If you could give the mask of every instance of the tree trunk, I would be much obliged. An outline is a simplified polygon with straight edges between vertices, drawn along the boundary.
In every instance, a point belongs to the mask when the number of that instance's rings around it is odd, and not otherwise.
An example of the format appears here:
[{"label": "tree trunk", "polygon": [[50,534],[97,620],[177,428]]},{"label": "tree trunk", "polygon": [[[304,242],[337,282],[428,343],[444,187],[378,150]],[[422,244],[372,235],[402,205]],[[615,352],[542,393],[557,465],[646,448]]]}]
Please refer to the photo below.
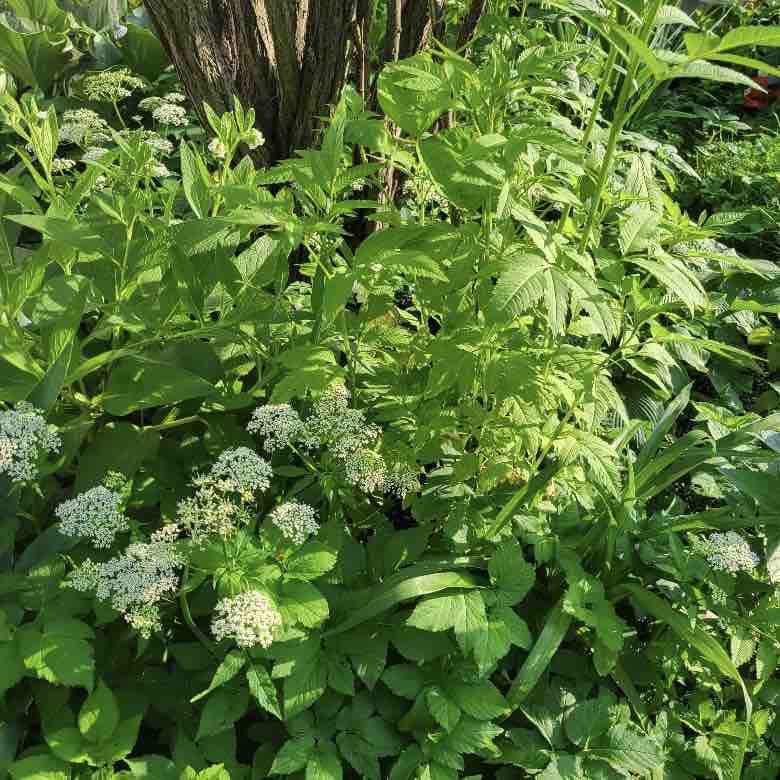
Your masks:
[{"label": "tree trunk", "polygon": [[232,109],[234,94],[247,107],[254,107],[259,128],[267,139],[262,151],[267,163],[279,160],[310,144],[319,117],[328,115],[330,106],[337,98],[345,80],[347,68],[346,53],[358,0],[146,0],[146,7],[187,93],[205,123],[202,105],[205,101],[218,113]]}]

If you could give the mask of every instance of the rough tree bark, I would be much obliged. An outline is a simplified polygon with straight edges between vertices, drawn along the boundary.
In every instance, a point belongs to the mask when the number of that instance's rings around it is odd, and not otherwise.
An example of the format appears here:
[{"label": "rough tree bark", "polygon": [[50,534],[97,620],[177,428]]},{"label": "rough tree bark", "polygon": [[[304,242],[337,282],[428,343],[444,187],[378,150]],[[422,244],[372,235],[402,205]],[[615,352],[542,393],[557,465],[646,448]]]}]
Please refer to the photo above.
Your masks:
[{"label": "rough tree bark", "polygon": [[[204,121],[201,105],[206,101],[217,113],[232,109],[234,94],[247,107],[254,107],[258,126],[267,140],[263,152],[266,162],[276,161],[309,144],[320,117],[327,116],[330,105],[336,100],[347,76],[347,44],[355,39],[356,26],[362,25],[360,33],[364,42],[368,36],[364,21],[368,4],[363,0],[146,0],[146,7],[190,99]],[[401,24],[392,33],[398,43],[398,56],[407,57],[420,49],[430,32],[429,0],[397,0]]]},{"label": "rough tree bark", "polygon": [[[219,113],[232,109],[234,94],[245,107],[254,107],[258,126],[266,138],[266,145],[261,151],[266,163],[277,161],[310,144],[319,119],[328,115],[330,106],[336,101],[348,74],[348,43],[354,44],[358,89],[367,96],[369,83],[367,41],[374,0],[146,0],[145,5],[187,93],[205,123],[202,107],[204,101]],[[427,44],[435,22],[431,15],[440,16],[444,0],[375,0],[387,3],[387,24],[380,64],[412,56]],[[472,30],[484,6],[484,0],[474,0],[466,27]],[[368,103],[375,105],[375,81]]]},{"label": "rough tree bark", "polygon": [[234,94],[245,107],[255,107],[258,125],[266,138],[264,153],[268,161],[278,160],[309,144],[318,117],[325,115],[343,85],[347,72],[346,52],[358,0],[146,0],[146,7],[187,93],[199,112],[204,101],[219,113],[232,108]]}]

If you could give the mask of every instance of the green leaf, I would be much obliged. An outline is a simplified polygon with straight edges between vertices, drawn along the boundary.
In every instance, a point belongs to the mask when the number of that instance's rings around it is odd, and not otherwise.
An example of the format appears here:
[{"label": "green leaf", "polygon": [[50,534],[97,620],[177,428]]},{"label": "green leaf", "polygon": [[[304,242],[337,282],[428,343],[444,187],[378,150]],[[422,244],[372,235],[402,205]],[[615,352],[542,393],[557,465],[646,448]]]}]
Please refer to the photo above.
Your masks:
[{"label": "green leaf", "polygon": [[305,767],[314,749],[314,737],[308,734],[288,740],[277,753],[269,774],[291,774],[299,771]]},{"label": "green leaf", "polygon": [[79,712],[78,719],[79,732],[89,741],[95,743],[101,743],[109,740],[119,724],[120,715],[118,704],[114,695],[108,687],[101,682],[85,701]]},{"label": "green leaf", "polygon": [[443,67],[437,63],[427,54],[418,54],[403,61],[385,66],[380,74],[378,82],[378,99],[383,112],[394,122],[406,132],[413,136],[418,136],[428,129],[447,108],[451,99],[451,92],[448,79]]},{"label": "green leaf", "polygon": [[38,88],[45,93],[49,93],[56,77],[61,74],[71,59],[72,55],[68,38],[63,35],[48,31],[25,33],[14,31],[0,20],[0,64],[23,83],[31,87]]},{"label": "green leaf", "polygon": [[337,554],[333,549],[320,542],[309,542],[294,552],[287,561],[287,566],[285,574],[288,578],[308,581],[317,579],[334,567],[337,559]]},{"label": "green leaf", "polygon": [[315,627],[326,621],[329,615],[328,602],[319,590],[308,582],[304,581],[291,581],[283,584],[281,588],[281,597],[279,603],[280,610],[286,621],[294,624],[300,623],[309,629]]},{"label": "green leaf", "polygon": [[591,742],[589,746],[589,752],[603,760],[607,761],[612,767],[621,772],[630,772],[645,776],[649,773],[660,770],[664,767],[665,759],[664,752],[655,740],[640,733],[638,729],[631,723],[618,723],[610,728],[604,736],[599,737]]},{"label": "green leaf", "polygon": [[72,687],[82,687],[91,691],[93,687],[94,675],[93,647],[90,641],[93,636],[92,629],[86,624],[74,619],[53,619],[43,624],[42,628],[34,625],[22,626],[17,635],[20,655],[26,668],[42,679],[52,683]]},{"label": "green leaf", "polygon": [[724,675],[735,681],[741,689],[745,700],[746,716],[745,720],[749,721],[752,715],[752,703],[750,695],[738,670],[722,646],[712,637],[700,628],[691,626],[687,617],[674,609],[666,602],[654,594],[638,585],[622,585],[619,590],[630,596],[640,607],[668,625],[677,635],[695,649]]},{"label": "green leaf", "polygon": [[11,765],[8,770],[12,780],[70,780],[69,764],[50,754],[42,754],[22,759]]},{"label": "green leaf", "polygon": [[0,696],[19,682],[25,676],[25,666],[21,657],[17,646],[17,641],[0,641]]},{"label": "green leaf", "polygon": [[503,272],[493,290],[488,310],[494,320],[513,318],[521,315],[541,299],[545,291],[545,279],[548,272],[547,262],[542,256],[531,253],[513,256],[511,266]]},{"label": "green leaf", "polygon": [[488,565],[491,583],[496,590],[496,604],[504,606],[512,606],[522,601],[534,585],[536,576],[534,567],[524,560],[520,545],[513,543],[501,545],[495,552]]},{"label": "green leaf", "polygon": [[478,587],[478,582],[472,575],[456,572],[443,572],[441,573],[420,575],[416,576],[411,574],[400,580],[380,587],[373,591],[373,595],[365,606],[354,611],[349,617],[327,632],[326,637],[344,632],[389,610],[401,602],[453,588]]},{"label": "green leaf", "polygon": [[150,755],[125,760],[130,770],[130,775],[134,778],[148,778],[148,780],[179,780],[180,774],[173,761],[165,757],[157,755]]},{"label": "green leaf", "polygon": [[386,668],[382,675],[381,679],[396,695],[407,699],[414,700],[422,689],[425,683],[425,673],[417,666],[409,664],[398,664],[393,666]]},{"label": "green leaf", "polygon": [[181,161],[182,181],[183,189],[188,202],[194,213],[201,219],[208,217],[210,201],[208,186],[208,172],[198,151],[185,142],[181,142],[179,149]]},{"label": "green leaf", "polygon": [[254,663],[248,668],[246,674],[250,692],[261,707],[281,720],[282,715],[278,700],[278,692],[266,669],[258,663]]},{"label": "green leaf", "polygon": [[305,780],[342,780],[343,776],[343,770],[338,754],[332,746],[328,750],[320,744],[312,753],[309,758],[306,768]]},{"label": "green leaf", "polygon": [[428,598],[418,604],[407,621],[408,625],[424,630],[436,632],[454,628],[456,639],[463,652],[477,656],[486,637],[488,626],[484,603],[480,593],[473,591],[465,593]]},{"label": "green leaf", "polygon": [[297,665],[293,675],[285,679],[283,687],[284,713],[285,720],[289,720],[307,709],[321,697],[327,686],[327,666],[322,661],[321,654],[317,654],[305,664]]},{"label": "green leaf", "polygon": [[499,718],[508,714],[510,709],[506,700],[496,687],[489,680],[471,681],[459,681],[455,679],[448,679],[445,685],[446,694],[464,713],[478,720],[489,720]]},{"label": "green leaf", "polygon": [[454,729],[461,717],[461,710],[459,706],[447,696],[443,690],[437,686],[433,686],[426,691],[425,698],[428,709],[434,719],[448,732]]},{"label": "green leaf", "polygon": [[515,708],[524,700],[533,689],[549,665],[570,627],[572,618],[564,609],[561,601],[548,614],[542,631],[528,656],[525,660],[513,682],[507,697],[511,706]]},{"label": "green leaf", "polygon": [[117,416],[123,416],[139,409],[175,404],[188,399],[213,396],[216,392],[214,386],[198,375],[183,369],[144,358],[132,358],[121,361],[112,371],[102,398],[103,406],[108,413]]},{"label": "green leaf", "polygon": [[234,678],[241,670],[245,665],[247,658],[244,652],[233,650],[224,658],[216,670],[208,688],[190,699],[190,703],[195,703]]},{"label": "green leaf", "polygon": [[73,490],[74,494],[81,493],[100,483],[109,471],[116,471],[132,479],[144,461],[156,455],[160,445],[161,437],[159,432],[146,430],[127,422],[121,421],[109,423],[97,431],[89,446],[80,452],[78,472]]},{"label": "green leaf", "polygon": [[692,78],[709,80],[721,83],[730,83],[755,88],[755,81],[750,77],[738,71],[703,60],[695,60],[682,65],[670,68],[666,71],[665,80],[669,80],[681,78]]},{"label": "green leaf", "polygon": [[133,23],[126,23],[127,31],[121,42],[121,49],[124,60],[132,71],[146,77],[149,81],[154,82],[170,63],[167,55],[161,43],[151,30]]},{"label": "green leaf", "polygon": [[216,690],[208,699],[202,711],[195,741],[218,734],[228,729],[247,712],[249,701],[248,692],[244,684],[230,684]]},{"label": "green leaf", "polygon": [[567,711],[564,723],[566,734],[570,741],[581,748],[585,748],[596,738],[607,732],[611,724],[610,709],[613,702],[608,696],[600,696],[596,698],[577,702],[573,708]]}]

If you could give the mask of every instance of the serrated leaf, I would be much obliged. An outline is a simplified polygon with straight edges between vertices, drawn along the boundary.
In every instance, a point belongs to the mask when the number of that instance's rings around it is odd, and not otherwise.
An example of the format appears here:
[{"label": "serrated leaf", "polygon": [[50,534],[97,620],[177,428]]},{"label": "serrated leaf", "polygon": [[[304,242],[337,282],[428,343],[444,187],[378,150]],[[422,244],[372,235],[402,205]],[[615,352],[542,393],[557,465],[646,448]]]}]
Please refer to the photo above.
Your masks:
[{"label": "serrated leaf", "polygon": [[312,628],[321,624],[328,618],[329,614],[328,602],[317,588],[307,581],[291,581],[283,584],[281,588],[281,598],[279,604],[283,617],[290,623],[299,623],[308,628]]},{"label": "serrated leaf", "polygon": [[434,719],[448,732],[452,731],[460,719],[461,715],[461,710],[459,706],[447,696],[443,690],[437,686],[433,686],[426,691],[425,698],[428,709]]},{"label": "serrated leaf", "polygon": [[287,740],[278,752],[271,767],[270,774],[291,774],[304,768],[314,748],[314,737],[307,734]]},{"label": "serrated leaf", "polygon": [[209,687],[189,700],[194,703],[203,698],[216,689],[233,679],[243,667],[247,660],[245,654],[237,650],[232,650],[222,661],[215,672]]},{"label": "serrated leaf", "polygon": [[398,696],[411,700],[415,699],[422,689],[426,680],[424,672],[417,666],[409,664],[399,664],[393,666],[387,667],[383,673],[381,679],[389,689]]},{"label": "serrated leaf", "polygon": [[319,542],[309,542],[296,551],[288,560],[285,575],[289,578],[309,581],[316,579],[331,570],[336,563],[337,553],[326,545]]},{"label": "serrated leaf", "polygon": [[610,708],[612,703],[609,697],[600,697],[579,702],[567,712],[564,721],[564,726],[568,739],[579,747],[585,747],[595,738],[607,732],[610,726]]},{"label": "serrated leaf", "polygon": [[445,687],[446,694],[464,713],[478,720],[490,720],[499,718],[509,713],[510,708],[506,700],[497,688],[488,680],[463,682],[455,680],[447,680]]},{"label": "serrated leaf", "polygon": [[512,257],[512,266],[503,272],[493,290],[489,305],[489,311],[493,320],[508,319],[521,315],[542,298],[545,292],[544,277],[548,273],[546,260],[540,255],[529,253]]},{"label": "serrated leaf", "polygon": [[496,590],[495,596],[497,605],[512,606],[523,600],[535,583],[536,575],[534,567],[525,560],[520,545],[516,544],[503,544],[496,550],[488,565],[488,569],[492,584]]},{"label": "serrated leaf", "polygon": [[100,683],[84,702],[79,712],[78,719],[79,730],[86,739],[94,743],[106,742],[118,727],[120,715],[118,704],[114,695],[105,684]]},{"label": "serrated leaf", "polygon": [[249,701],[249,697],[246,687],[242,684],[232,684],[218,689],[208,698],[201,714],[196,737],[196,741],[213,736],[227,730],[247,712]]},{"label": "serrated leaf", "polygon": [[277,690],[266,669],[258,663],[250,665],[246,672],[246,677],[251,694],[261,707],[281,720],[282,716],[278,701],[278,695]]},{"label": "serrated leaf", "polygon": [[334,748],[326,749],[320,745],[312,753],[309,758],[306,768],[305,780],[342,780],[343,772],[341,762]]}]

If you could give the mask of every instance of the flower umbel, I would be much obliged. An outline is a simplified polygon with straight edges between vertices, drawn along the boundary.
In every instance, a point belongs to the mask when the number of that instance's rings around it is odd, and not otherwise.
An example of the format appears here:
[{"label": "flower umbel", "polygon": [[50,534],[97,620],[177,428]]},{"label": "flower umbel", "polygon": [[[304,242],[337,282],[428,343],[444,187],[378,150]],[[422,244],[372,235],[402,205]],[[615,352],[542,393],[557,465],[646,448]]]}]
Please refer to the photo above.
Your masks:
[{"label": "flower umbel", "polygon": [[258,434],[265,439],[264,448],[267,452],[272,453],[282,449],[297,441],[302,435],[304,431],[304,424],[297,412],[289,404],[280,404],[276,405],[264,405],[254,410],[252,417],[246,428],[249,432]]},{"label": "flower umbel", "polygon": [[113,544],[116,534],[129,530],[127,519],[121,510],[122,496],[101,485],[93,488],[59,505],[54,512],[60,520],[60,530],[64,535],[82,537],[88,539],[98,548],[109,548]]},{"label": "flower umbel", "polygon": [[107,70],[88,76],[84,80],[84,92],[89,100],[114,102],[129,97],[133,91],[143,88],[144,84],[143,80],[131,74],[127,68],[115,70]]},{"label": "flower umbel", "polygon": [[725,533],[713,533],[702,542],[703,552],[713,569],[724,571],[735,574],[741,571],[751,571],[757,567],[760,560],[743,537],[732,530]]},{"label": "flower umbel", "polygon": [[58,451],[61,445],[61,441],[58,435],[50,429],[41,413],[27,402],[19,402],[14,409],[0,412],[0,474],[6,473],[13,482],[21,483],[33,480],[37,475],[37,461],[40,453],[52,453]]},{"label": "flower umbel", "polygon": [[69,576],[69,585],[79,591],[94,591],[98,600],[109,601],[113,608],[123,614],[124,618],[144,636],[149,636],[152,631],[160,628],[159,604],[165,597],[175,593],[179,585],[178,571],[185,563],[173,545],[162,542],[132,543],[124,553],[103,563],[96,563],[88,559]]},{"label": "flower umbel", "polygon": [[270,479],[273,474],[271,466],[268,462],[252,450],[246,447],[239,447],[223,451],[212,467],[210,474],[234,485],[233,489],[241,493],[245,500],[251,500],[253,492],[263,492],[270,487]]},{"label": "flower umbel", "polygon": [[296,545],[302,545],[310,535],[316,534],[319,529],[314,508],[306,504],[291,500],[276,507],[269,513],[268,518],[280,531],[282,535]]},{"label": "flower umbel", "polygon": [[234,640],[239,647],[248,648],[258,645],[267,648],[272,644],[275,630],[282,625],[281,615],[269,597],[258,591],[249,591],[233,597],[223,599],[217,603],[211,626],[212,632],[217,641],[229,638]]}]

